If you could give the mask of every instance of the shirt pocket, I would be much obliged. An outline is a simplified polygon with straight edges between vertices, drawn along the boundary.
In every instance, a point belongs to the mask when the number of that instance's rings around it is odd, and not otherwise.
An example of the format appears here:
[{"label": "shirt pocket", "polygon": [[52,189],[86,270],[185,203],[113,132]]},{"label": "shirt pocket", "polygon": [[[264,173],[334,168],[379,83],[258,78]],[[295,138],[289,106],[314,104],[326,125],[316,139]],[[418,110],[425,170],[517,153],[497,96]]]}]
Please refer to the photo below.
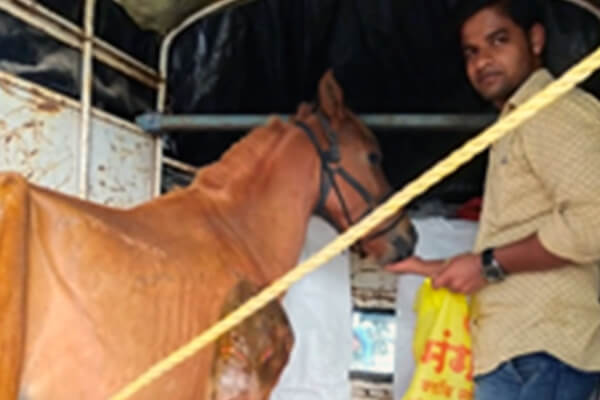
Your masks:
[{"label": "shirt pocket", "polygon": [[497,223],[502,226],[519,222],[539,213],[548,206],[548,199],[542,184],[535,174],[530,165],[522,143],[522,136],[517,132],[502,140],[494,147],[493,152],[494,173],[489,178],[494,189],[492,195],[496,210],[494,214],[498,217]]}]

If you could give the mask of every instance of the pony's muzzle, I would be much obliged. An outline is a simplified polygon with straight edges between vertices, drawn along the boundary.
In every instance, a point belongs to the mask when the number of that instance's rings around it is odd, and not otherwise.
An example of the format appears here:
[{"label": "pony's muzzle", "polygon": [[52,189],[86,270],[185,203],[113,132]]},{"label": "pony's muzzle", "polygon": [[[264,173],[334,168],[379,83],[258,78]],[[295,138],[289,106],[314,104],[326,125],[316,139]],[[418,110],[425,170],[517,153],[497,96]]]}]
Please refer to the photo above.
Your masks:
[{"label": "pony's muzzle", "polygon": [[392,244],[394,248],[395,254],[395,258],[391,262],[395,262],[409,257],[413,255],[416,243],[418,239],[418,235],[415,229],[411,224],[407,232],[408,238],[402,236],[398,236],[392,239]]}]

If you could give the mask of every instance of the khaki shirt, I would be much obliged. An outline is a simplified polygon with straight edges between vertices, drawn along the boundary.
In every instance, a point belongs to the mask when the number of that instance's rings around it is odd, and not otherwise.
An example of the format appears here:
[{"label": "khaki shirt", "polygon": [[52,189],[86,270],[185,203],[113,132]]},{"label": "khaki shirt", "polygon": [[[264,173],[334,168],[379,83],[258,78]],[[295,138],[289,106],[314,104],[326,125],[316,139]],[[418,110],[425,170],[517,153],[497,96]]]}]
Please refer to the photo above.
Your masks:
[{"label": "khaki shirt", "polygon": [[[473,297],[472,326],[475,375],[490,372],[502,362],[531,352],[545,351],[578,369],[600,371],[600,267],[600,102],[580,89],[574,89],[495,143],[490,151],[480,228],[473,251],[480,252],[487,247],[510,244],[537,232],[542,245],[554,254],[578,264],[542,272],[514,273],[501,283],[488,285]],[[545,69],[539,69],[525,82],[507,103],[502,113],[501,118],[551,82],[553,78]]]}]

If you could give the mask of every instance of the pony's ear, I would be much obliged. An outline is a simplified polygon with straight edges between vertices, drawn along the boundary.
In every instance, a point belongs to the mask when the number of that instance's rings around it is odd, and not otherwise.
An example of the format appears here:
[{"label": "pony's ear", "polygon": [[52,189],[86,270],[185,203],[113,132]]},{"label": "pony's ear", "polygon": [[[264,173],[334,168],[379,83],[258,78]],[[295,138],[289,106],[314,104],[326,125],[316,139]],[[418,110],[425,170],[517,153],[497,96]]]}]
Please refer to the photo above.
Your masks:
[{"label": "pony's ear", "polygon": [[340,86],[336,80],[331,69],[328,69],[320,80],[318,88],[319,102],[324,113],[331,119],[336,119],[340,120],[344,118],[344,107],[343,92]]},{"label": "pony's ear", "polygon": [[306,119],[313,111],[313,108],[311,104],[305,102],[301,102],[298,107],[296,113],[292,118],[291,121],[300,120]]}]

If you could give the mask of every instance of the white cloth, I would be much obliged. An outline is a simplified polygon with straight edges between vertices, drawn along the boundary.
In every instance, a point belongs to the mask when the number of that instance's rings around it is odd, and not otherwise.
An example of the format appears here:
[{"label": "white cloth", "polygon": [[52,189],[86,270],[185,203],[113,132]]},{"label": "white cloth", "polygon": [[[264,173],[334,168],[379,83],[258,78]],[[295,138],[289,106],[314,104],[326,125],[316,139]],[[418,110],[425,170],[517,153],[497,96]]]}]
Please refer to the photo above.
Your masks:
[{"label": "white cloth", "polygon": [[[343,252],[292,286],[284,296],[283,305],[291,324],[295,337],[295,342],[288,362],[269,400],[349,400],[351,391],[349,376],[349,371],[352,358],[352,331],[351,318],[352,308],[350,278],[350,260],[347,252]],[[336,237],[337,232],[321,218],[312,217],[309,224],[301,259],[305,260]]]},{"label": "white cloth", "polygon": [[[400,400],[408,388],[412,379],[415,363],[412,351],[412,345],[416,320],[413,308],[416,293],[424,278],[413,274],[398,275],[397,282],[396,316],[397,326],[395,352],[394,385],[394,400]],[[478,227],[477,223],[471,221],[454,219],[448,219],[440,217],[430,217],[412,220],[418,234],[418,239],[415,254],[424,259],[444,259],[462,253],[471,251],[474,243]]]}]

